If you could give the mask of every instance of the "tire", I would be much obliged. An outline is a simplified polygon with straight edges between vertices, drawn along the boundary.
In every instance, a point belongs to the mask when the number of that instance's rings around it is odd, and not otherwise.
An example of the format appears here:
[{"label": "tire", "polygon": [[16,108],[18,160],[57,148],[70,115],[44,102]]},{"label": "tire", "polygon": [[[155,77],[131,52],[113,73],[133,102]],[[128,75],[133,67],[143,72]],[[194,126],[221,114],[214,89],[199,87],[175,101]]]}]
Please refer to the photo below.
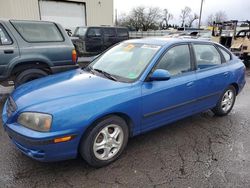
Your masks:
[{"label": "tire", "polygon": [[249,68],[250,66],[250,60],[245,60],[244,63],[247,68]]},{"label": "tire", "polygon": [[48,73],[40,69],[29,69],[25,70],[16,76],[15,83],[15,87],[21,86],[20,85],[25,83],[39,78],[44,77],[48,75]]},{"label": "tire", "polygon": [[212,109],[215,115],[220,116],[224,116],[228,114],[232,109],[234,105],[236,98],[236,90],[234,86],[229,86],[223,93],[218,102],[215,108]]},{"label": "tire", "polygon": [[121,154],[125,148],[128,142],[129,132],[128,127],[126,121],[118,116],[109,116],[102,119],[94,124],[93,128],[89,131],[85,135],[82,139],[79,150],[81,155],[86,162],[90,165],[97,168],[105,166],[111,163],[117,159]]}]

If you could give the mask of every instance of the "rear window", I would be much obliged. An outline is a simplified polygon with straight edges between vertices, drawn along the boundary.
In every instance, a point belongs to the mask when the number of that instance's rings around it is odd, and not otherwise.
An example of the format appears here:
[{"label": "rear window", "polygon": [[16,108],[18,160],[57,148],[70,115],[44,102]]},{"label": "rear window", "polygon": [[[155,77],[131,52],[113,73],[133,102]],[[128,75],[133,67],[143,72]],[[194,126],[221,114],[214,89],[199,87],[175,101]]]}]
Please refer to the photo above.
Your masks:
[{"label": "rear window", "polygon": [[48,22],[33,22],[17,21],[13,21],[11,22],[15,28],[24,39],[25,40],[28,42],[60,42],[64,40],[64,39],[61,33],[58,28],[54,23]]},{"label": "rear window", "polygon": [[117,36],[120,37],[128,37],[128,31],[127,30],[122,28],[118,28],[117,31]]}]

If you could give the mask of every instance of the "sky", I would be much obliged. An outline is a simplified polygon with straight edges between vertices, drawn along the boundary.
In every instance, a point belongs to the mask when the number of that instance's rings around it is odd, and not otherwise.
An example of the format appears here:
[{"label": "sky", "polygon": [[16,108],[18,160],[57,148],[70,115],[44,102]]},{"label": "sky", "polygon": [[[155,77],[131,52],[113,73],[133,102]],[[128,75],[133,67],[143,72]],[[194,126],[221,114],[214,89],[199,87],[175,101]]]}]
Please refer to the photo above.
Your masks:
[{"label": "sky", "polygon": [[[114,8],[117,9],[118,14],[118,18],[123,13],[129,13],[133,8],[138,6],[153,7],[159,7],[163,9],[167,8],[174,16],[172,23],[179,23],[180,21],[179,16],[181,11],[185,6],[189,6],[193,11],[199,15],[201,0],[114,0]],[[250,0],[204,0],[202,18],[202,22],[206,24],[207,17],[209,14],[214,13],[218,11],[225,11],[229,20],[250,20]]]}]

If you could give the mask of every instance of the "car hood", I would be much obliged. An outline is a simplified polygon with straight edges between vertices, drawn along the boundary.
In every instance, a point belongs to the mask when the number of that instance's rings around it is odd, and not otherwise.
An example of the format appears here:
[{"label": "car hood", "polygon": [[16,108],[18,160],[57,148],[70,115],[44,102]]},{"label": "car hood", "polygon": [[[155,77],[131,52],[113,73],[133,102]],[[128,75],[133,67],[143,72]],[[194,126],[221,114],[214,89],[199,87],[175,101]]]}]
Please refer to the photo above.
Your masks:
[{"label": "car hood", "polygon": [[115,90],[118,91],[123,88],[131,87],[131,83],[124,83],[118,82],[94,75],[88,72],[79,69],[71,71],[62,73],[56,75],[52,75],[44,78],[32,81],[23,85],[19,87],[13,92],[12,96],[18,107],[25,108],[25,107],[55,100],[67,98],[71,98],[76,96],[85,95],[95,95],[99,93],[102,94],[107,92],[111,92]]}]

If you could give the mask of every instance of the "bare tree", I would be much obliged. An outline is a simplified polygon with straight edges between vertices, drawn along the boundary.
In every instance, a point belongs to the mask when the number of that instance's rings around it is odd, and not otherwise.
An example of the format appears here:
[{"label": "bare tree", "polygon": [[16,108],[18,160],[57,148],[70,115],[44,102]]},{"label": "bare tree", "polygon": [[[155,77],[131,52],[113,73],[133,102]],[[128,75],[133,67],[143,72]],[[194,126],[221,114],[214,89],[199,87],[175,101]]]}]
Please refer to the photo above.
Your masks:
[{"label": "bare tree", "polygon": [[122,16],[124,17],[120,19],[119,20],[119,25],[136,28],[137,31],[141,29],[141,30],[146,31],[149,29],[157,29],[159,24],[159,21],[161,17],[161,9],[157,7],[154,7],[146,8],[142,6],[138,7],[137,7],[132,10],[129,15]]},{"label": "bare tree", "polygon": [[172,14],[167,10],[169,9],[164,9],[163,12],[163,19],[161,25],[161,26],[164,30],[166,28],[167,29],[169,25],[169,21],[173,19],[173,14]]},{"label": "bare tree", "polygon": [[208,26],[213,26],[214,19],[214,15],[213,14],[209,14],[211,15],[208,15],[207,20],[208,21],[206,21]]},{"label": "bare tree", "polygon": [[219,11],[214,14],[210,14],[207,18],[207,24],[208,26],[212,26],[214,22],[219,23],[227,20],[227,16],[225,12],[223,11]]},{"label": "bare tree", "polygon": [[216,23],[217,22],[221,22],[226,21],[227,17],[226,13],[223,11],[220,11],[216,12],[214,18]]},{"label": "bare tree", "polygon": [[199,18],[198,14],[194,13],[194,14],[189,16],[188,22],[188,26],[191,27],[194,21],[198,19],[199,19]]},{"label": "bare tree", "polygon": [[181,20],[181,25],[183,28],[185,24],[190,15],[191,11],[192,11],[191,8],[186,6],[185,8],[181,10],[180,18]]}]

